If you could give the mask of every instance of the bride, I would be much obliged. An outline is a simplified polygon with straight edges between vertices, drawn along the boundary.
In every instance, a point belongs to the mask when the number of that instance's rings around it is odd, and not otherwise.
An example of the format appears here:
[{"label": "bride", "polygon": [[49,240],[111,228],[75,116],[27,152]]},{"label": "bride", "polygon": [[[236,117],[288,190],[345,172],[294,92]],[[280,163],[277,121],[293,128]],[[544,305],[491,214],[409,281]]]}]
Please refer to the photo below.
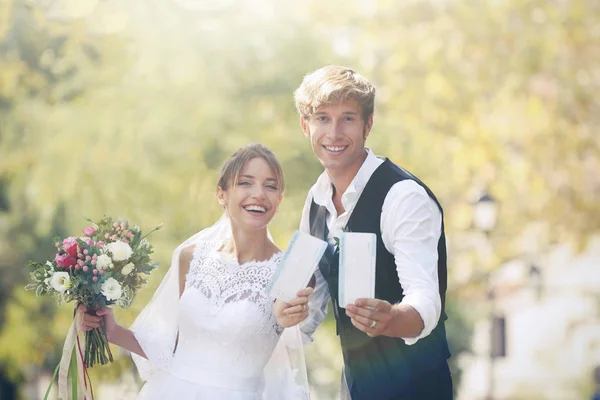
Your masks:
[{"label": "bride", "polygon": [[224,215],[216,224],[189,238],[174,251],[171,267],[148,305],[143,310],[129,330],[117,323],[110,308],[99,309],[94,316],[86,313],[83,304],[77,308],[83,319],[81,329],[86,331],[98,327],[103,319],[109,341],[131,352],[142,378],[146,381],[137,399],[191,399],[195,400],[214,399],[248,400],[263,399],[308,399],[308,389],[302,346],[297,325],[308,316],[308,296],[313,292],[311,287],[299,291],[296,299],[287,304],[266,295],[266,287],[283,255],[270,238],[267,226],[275,214],[282,198],[284,183],[282,169],[272,152],[261,144],[250,144],[235,152],[223,167],[217,186],[218,203],[224,208]]}]

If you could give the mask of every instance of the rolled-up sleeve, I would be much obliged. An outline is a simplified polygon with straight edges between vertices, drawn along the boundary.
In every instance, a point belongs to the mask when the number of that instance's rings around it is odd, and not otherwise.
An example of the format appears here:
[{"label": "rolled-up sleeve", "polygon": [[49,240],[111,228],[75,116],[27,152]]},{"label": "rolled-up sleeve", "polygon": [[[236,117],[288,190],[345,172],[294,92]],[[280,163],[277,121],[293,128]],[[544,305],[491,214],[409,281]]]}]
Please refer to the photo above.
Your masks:
[{"label": "rolled-up sleeve", "polygon": [[[313,294],[309,298],[309,316],[300,325],[300,329],[304,345],[313,342],[312,336],[318,327],[323,321],[327,314],[327,305],[329,298],[329,291],[327,284],[320,271],[317,266],[315,273],[316,283]],[[300,224],[300,230],[306,233],[310,233],[309,217],[310,211],[310,206],[312,202],[312,195],[309,193],[305,203]]]},{"label": "rolled-up sleeve", "polygon": [[441,300],[439,292],[439,286],[437,265],[438,259],[437,247],[441,232],[442,214],[436,203],[430,198],[422,187],[412,180],[407,180],[396,183],[386,196],[382,210],[381,221],[382,240],[387,250],[394,255],[399,281],[403,289],[404,297],[401,304],[410,305],[417,311],[423,320],[424,328],[418,336],[410,338],[402,338],[407,345],[411,345],[430,334],[437,324],[441,314]]}]

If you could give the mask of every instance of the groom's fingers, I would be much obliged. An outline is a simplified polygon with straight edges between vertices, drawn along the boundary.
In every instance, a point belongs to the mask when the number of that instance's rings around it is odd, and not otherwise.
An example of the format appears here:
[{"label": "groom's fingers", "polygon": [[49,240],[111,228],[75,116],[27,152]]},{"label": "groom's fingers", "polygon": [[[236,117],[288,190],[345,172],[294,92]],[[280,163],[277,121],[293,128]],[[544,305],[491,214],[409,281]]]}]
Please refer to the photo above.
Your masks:
[{"label": "groom's fingers", "polygon": [[380,311],[386,313],[390,311],[392,307],[390,303],[386,301],[377,299],[372,299],[362,298],[356,300],[354,304],[356,307],[370,308],[376,311]]},{"label": "groom's fingers", "polygon": [[353,305],[346,305],[346,314],[352,318],[355,316],[357,316],[365,319],[365,322],[367,319],[366,325],[370,324],[373,319],[377,321],[385,319],[383,313],[379,312],[374,309],[358,307]]},{"label": "groom's fingers", "polygon": [[351,321],[354,326],[358,329],[366,333],[368,333],[368,326],[367,326],[359,321],[359,320],[355,318],[351,318]]},{"label": "groom's fingers", "polygon": [[361,315],[347,310],[346,313],[353,321],[355,321],[360,324],[364,328],[361,328],[357,326],[360,330],[366,331],[365,329],[369,327],[372,322],[373,321],[377,321],[376,319],[367,317]]}]

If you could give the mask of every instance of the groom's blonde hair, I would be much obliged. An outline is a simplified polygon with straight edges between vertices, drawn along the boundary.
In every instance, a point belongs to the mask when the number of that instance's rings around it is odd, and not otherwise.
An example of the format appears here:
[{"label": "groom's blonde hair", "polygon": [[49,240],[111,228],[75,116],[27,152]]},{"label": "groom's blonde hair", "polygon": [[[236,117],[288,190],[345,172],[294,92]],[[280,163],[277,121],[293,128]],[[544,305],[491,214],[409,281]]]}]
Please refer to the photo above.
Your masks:
[{"label": "groom's blonde hair", "polygon": [[222,167],[220,176],[217,185],[223,190],[227,190],[238,182],[242,170],[249,161],[255,158],[262,158],[269,165],[277,180],[277,186],[281,193],[284,191],[285,183],[283,171],[279,162],[273,153],[264,145],[256,143],[252,143],[241,148],[232,154]]},{"label": "groom's blonde hair", "polygon": [[334,103],[352,99],[356,100],[360,105],[363,119],[366,121],[374,112],[375,87],[364,77],[348,67],[331,65],[319,69],[305,76],[299,88],[295,91],[294,96],[296,108],[302,118],[307,119],[321,107]]}]

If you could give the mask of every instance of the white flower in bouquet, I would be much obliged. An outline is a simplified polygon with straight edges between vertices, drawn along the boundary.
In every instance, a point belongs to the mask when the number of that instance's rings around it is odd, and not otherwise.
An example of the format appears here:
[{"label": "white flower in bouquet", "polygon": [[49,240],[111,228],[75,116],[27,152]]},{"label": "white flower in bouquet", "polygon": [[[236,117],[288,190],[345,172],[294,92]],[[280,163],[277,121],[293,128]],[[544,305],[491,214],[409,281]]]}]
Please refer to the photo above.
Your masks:
[{"label": "white flower in bouquet", "polygon": [[68,288],[68,285],[70,282],[69,272],[55,272],[52,276],[50,280],[51,285],[57,292],[62,293]]},{"label": "white flower in bouquet", "polygon": [[135,266],[133,263],[128,263],[128,264],[124,266],[121,272],[123,275],[127,275],[131,273],[133,270]]},{"label": "white flower in bouquet", "polygon": [[124,261],[129,259],[133,253],[132,249],[128,244],[121,241],[117,241],[107,245],[107,249],[112,255],[114,261]]},{"label": "white flower in bouquet", "polygon": [[109,267],[112,262],[112,260],[108,255],[104,254],[103,254],[99,256],[98,255],[96,262],[96,267],[99,268],[105,269]]},{"label": "white flower in bouquet", "polygon": [[101,291],[108,301],[117,300],[121,297],[122,293],[122,288],[117,280],[113,278],[109,278],[102,284]]}]

